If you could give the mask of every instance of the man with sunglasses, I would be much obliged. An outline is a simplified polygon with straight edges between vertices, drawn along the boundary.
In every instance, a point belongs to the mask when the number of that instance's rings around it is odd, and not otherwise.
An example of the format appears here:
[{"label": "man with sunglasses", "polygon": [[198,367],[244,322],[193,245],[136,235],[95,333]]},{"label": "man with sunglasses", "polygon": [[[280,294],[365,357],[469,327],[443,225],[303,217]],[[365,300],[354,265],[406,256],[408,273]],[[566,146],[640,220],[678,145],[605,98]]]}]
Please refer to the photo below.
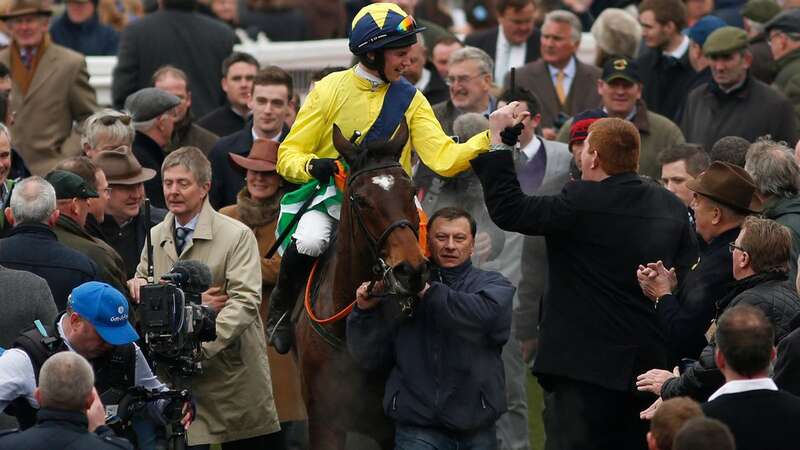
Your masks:
[{"label": "man with sunglasses", "polygon": [[135,129],[133,125],[131,116],[126,113],[107,108],[98,111],[85,120],[81,129],[81,145],[84,155],[93,160],[99,152],[111,150],[118,150],[123,147],[130,151],[135,135]]},{"label": "man with sunglasses", "polygon": [[761,203],[755,194],[756,188],[752,179],[744,169],[729,163],[715,161],[709,168],[695,179],[687,182],[686,187],[694,193],[690,205],[694,212],[696,231],[702,243],[698,261],[678,286],[674,270],[667,270],[661,262],[653,262],[640,266],[637,275],[644,294],[657,305],[657,310],[664,323],[673,364],[677,364],[681,358],[696,358],[707,342],[705,334],[715,313],[715,302],[727,293],[728,286],[734,280],[728,243],[736,239],[746,215],[762,211]]}]

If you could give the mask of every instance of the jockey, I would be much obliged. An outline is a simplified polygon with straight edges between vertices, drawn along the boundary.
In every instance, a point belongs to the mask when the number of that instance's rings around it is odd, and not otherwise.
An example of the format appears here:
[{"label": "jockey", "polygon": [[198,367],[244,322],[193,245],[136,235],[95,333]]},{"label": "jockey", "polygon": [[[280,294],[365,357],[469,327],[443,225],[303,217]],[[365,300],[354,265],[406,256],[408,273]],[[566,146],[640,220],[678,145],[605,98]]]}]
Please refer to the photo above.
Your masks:
[{"label": "jockey", "polygon": [[[426,98],[401,76],[410,64],[410,46],[417,42],[416,34],[425,29],[417,26],[413,19],[395,4],[373,3],[361,9],[354,18],[348,46],[358,59],[358,64],[350,69],[330,74],[317,83],[300,110],[290,132],[279,148],[277,170],[280,175],[291,182],[305,185],[286,195],[281,203],[281,213],[277,233],[286,228],[297,208],[308,196],[319,194],[299,220],[291,240],[285,243],[277,284],[271,295],[267,331],[271,343],[279,353],[286,353],[291,348],[294,333],[289,314],[305,282],[313,261],[327,249],[333,229],[339,217],[341,194],[334,185],[333,177],[338,171],[337,154],[332,141],[333,124],[337,125],[346,137],[355,136],[356,131],[363,134],[358,142],[389,140],[402,119],[408,123],[409,137],[399,161],[410,175],[412,147],[426,165],[441,176],[451,177],[469,168],[469,161],[490,148],[490,132],[481,132],[462,144],[457,144],[444,133]],[[490,120],[491,137],[495,137],[508,124]]]}]

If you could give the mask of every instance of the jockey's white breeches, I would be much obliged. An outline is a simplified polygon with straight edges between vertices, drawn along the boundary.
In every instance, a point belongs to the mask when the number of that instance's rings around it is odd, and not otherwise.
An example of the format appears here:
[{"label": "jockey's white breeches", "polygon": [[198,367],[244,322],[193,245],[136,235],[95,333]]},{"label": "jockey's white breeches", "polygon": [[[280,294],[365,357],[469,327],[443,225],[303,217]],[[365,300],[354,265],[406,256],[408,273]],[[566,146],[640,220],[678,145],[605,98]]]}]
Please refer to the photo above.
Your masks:
[{"label": "jockey's white breeches", "polygon": [[296,246],[299,253],[314,257],[320,256],[329,246],[335,220],[325,213],[317,210],[307,210],[300,219],[295,232],[293,236],[296,241]]}]

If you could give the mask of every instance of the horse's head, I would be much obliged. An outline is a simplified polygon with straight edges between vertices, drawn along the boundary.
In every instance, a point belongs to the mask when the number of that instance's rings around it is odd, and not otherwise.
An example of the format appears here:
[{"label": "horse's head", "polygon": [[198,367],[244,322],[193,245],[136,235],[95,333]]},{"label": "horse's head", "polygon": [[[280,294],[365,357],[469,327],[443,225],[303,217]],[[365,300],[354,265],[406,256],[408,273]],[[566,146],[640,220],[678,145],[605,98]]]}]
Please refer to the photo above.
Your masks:
[{"label": "horse's head", "polygon": [[350,171],[342,211],[342,226],[349,225],[355,234],[354,243],[361,248],[360,254],[370,256],[378,276],[386,283],[388,292],[412,298],[424,287],[429,275],[428,263],[418,243],[419,217],[415,202],[416,191],[412,181],[399,163],[401,152],[408,138],[408,128],[404,120],[391,140],[383,142],[373,142],[362,145],[356,145],[347,140],[335,124],[333,131],[333,142],[335,147],[349,165]]}]

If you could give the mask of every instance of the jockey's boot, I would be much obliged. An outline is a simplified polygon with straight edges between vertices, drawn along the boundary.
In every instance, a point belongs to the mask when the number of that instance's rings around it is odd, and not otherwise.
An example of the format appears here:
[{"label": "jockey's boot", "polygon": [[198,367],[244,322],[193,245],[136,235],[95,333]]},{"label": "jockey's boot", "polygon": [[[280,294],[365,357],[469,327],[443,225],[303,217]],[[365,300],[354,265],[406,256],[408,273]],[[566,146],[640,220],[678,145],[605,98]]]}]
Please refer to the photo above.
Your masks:
[{"label": "jockey's boot", "polygon": [[270,296],[269,313],[266,327],[270,345],[272,345],[279,354],[286,354],[291,348],[294,337],[294,329],[291,317],[297,297],[306,283],[309,270],[316,258],[299,253],[294,240],[289,244],[282,257],[277,283]]}]

